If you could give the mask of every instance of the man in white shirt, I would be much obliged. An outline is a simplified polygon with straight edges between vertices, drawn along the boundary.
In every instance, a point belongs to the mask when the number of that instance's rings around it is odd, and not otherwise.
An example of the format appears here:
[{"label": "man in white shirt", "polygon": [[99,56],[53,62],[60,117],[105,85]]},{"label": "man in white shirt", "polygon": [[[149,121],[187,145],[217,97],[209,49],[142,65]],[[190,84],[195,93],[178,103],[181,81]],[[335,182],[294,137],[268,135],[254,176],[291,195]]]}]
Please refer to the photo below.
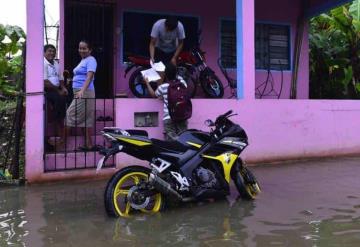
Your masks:
[{"label": "man in white shirt", "polygon": [[[56,49],[53,45],[49,44],[44,46],[44,82],[45,96],[48,103],[52,107],[51,111],[55,124],[56,131],[59,136],[63,136],[63,124],[66,112],[66,105],[68,92],[64,84],[64,81],[60,73],[59,64],[55,61]],[[45,142],[46,148],[51,149],[48,142]]]},{"label": "man in white shirt", "polygon": [[185,33],[183,25],[176,17],[172,16],[165,19],[161,19],[154,23],[151,33],[151,39],[149,47],[150,57],[153,62],[157,62],[161,61],[165,64],[172,62],[171,63],[176,66],[176,62],[179,55],[183,47],[185,37]]}]

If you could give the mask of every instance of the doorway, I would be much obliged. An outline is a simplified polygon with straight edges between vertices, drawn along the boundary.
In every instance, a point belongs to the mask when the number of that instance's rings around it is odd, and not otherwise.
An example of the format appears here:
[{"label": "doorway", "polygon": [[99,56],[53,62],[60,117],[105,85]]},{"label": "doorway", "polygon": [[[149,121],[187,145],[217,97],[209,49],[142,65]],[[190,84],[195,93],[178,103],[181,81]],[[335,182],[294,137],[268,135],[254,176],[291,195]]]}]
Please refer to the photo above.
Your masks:
[{"label": "doorway", "polygon": [[65,2],[65,38],[64,42],[65,68],[71,72],[77,65],[81,61],[78,52],[78,44],[80,40],[84,39],[89,41],[93,47],[92,55],[97,59],[97,69],[94,82],[96,98],[112,98],[114,94],[113,85],[113,68],[114,60],[113,56],[114,46],[114,13],[115,5],[111,3],[81,2],[79,1],[69,0]]}]

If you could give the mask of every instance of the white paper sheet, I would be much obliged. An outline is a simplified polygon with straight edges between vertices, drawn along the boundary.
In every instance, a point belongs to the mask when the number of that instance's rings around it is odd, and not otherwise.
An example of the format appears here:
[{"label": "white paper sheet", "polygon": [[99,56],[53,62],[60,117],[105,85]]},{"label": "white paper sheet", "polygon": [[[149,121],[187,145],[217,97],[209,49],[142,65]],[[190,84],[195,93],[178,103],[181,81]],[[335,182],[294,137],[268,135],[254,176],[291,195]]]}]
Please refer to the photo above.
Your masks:
[{"label": "white paper sheet", "polygon": [[152,62],[150,63],[152,68],[157,71],[160,72],[164,72],[165,70],[165,65],[160,61],[161,62],[153,63]]},{"label": "white paper sheet", "polygon": [[141,71],[142,76],[149,81],[156,81],[162,78],[160,76],[155,69],[151,68],[146,70]]}]

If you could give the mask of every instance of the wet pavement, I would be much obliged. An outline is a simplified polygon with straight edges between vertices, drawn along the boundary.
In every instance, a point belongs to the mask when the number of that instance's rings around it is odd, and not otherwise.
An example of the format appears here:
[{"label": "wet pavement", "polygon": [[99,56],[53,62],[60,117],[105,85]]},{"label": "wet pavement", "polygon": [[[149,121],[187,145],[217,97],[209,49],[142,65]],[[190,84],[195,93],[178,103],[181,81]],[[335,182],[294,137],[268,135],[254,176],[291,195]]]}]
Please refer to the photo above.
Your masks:
[{"label": "wet pavement", "polygon": [[154,215],[141,215],[128,219],[113,219],[106,216],[103,204],[103,192],[106,181],[37,185],[15,188],[0,188],[0,246],[98,246],[238,246],[360,246],[360,158],[341,158],[325,160],[261,166],[251,168],[257,177],[262,187],[262,192],[255,202],[236,200],[235,190],[227,200],[208,203],[189,204]]}]

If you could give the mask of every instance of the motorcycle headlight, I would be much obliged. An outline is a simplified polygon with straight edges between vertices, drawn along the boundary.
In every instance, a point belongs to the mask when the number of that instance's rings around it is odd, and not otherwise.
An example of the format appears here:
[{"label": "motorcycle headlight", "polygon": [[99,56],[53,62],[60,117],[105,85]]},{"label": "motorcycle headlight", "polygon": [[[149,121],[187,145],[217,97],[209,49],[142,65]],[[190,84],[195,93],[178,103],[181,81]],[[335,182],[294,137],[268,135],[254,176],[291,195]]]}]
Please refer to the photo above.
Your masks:
[{"label": "motorcycle headlight", "polygon": [[221,140],[220,139],[220,144],[227,145],[238,148],[242,150],[248,145],[247,143],[243,142],[240,138],[232,137],[226,137]]}]

